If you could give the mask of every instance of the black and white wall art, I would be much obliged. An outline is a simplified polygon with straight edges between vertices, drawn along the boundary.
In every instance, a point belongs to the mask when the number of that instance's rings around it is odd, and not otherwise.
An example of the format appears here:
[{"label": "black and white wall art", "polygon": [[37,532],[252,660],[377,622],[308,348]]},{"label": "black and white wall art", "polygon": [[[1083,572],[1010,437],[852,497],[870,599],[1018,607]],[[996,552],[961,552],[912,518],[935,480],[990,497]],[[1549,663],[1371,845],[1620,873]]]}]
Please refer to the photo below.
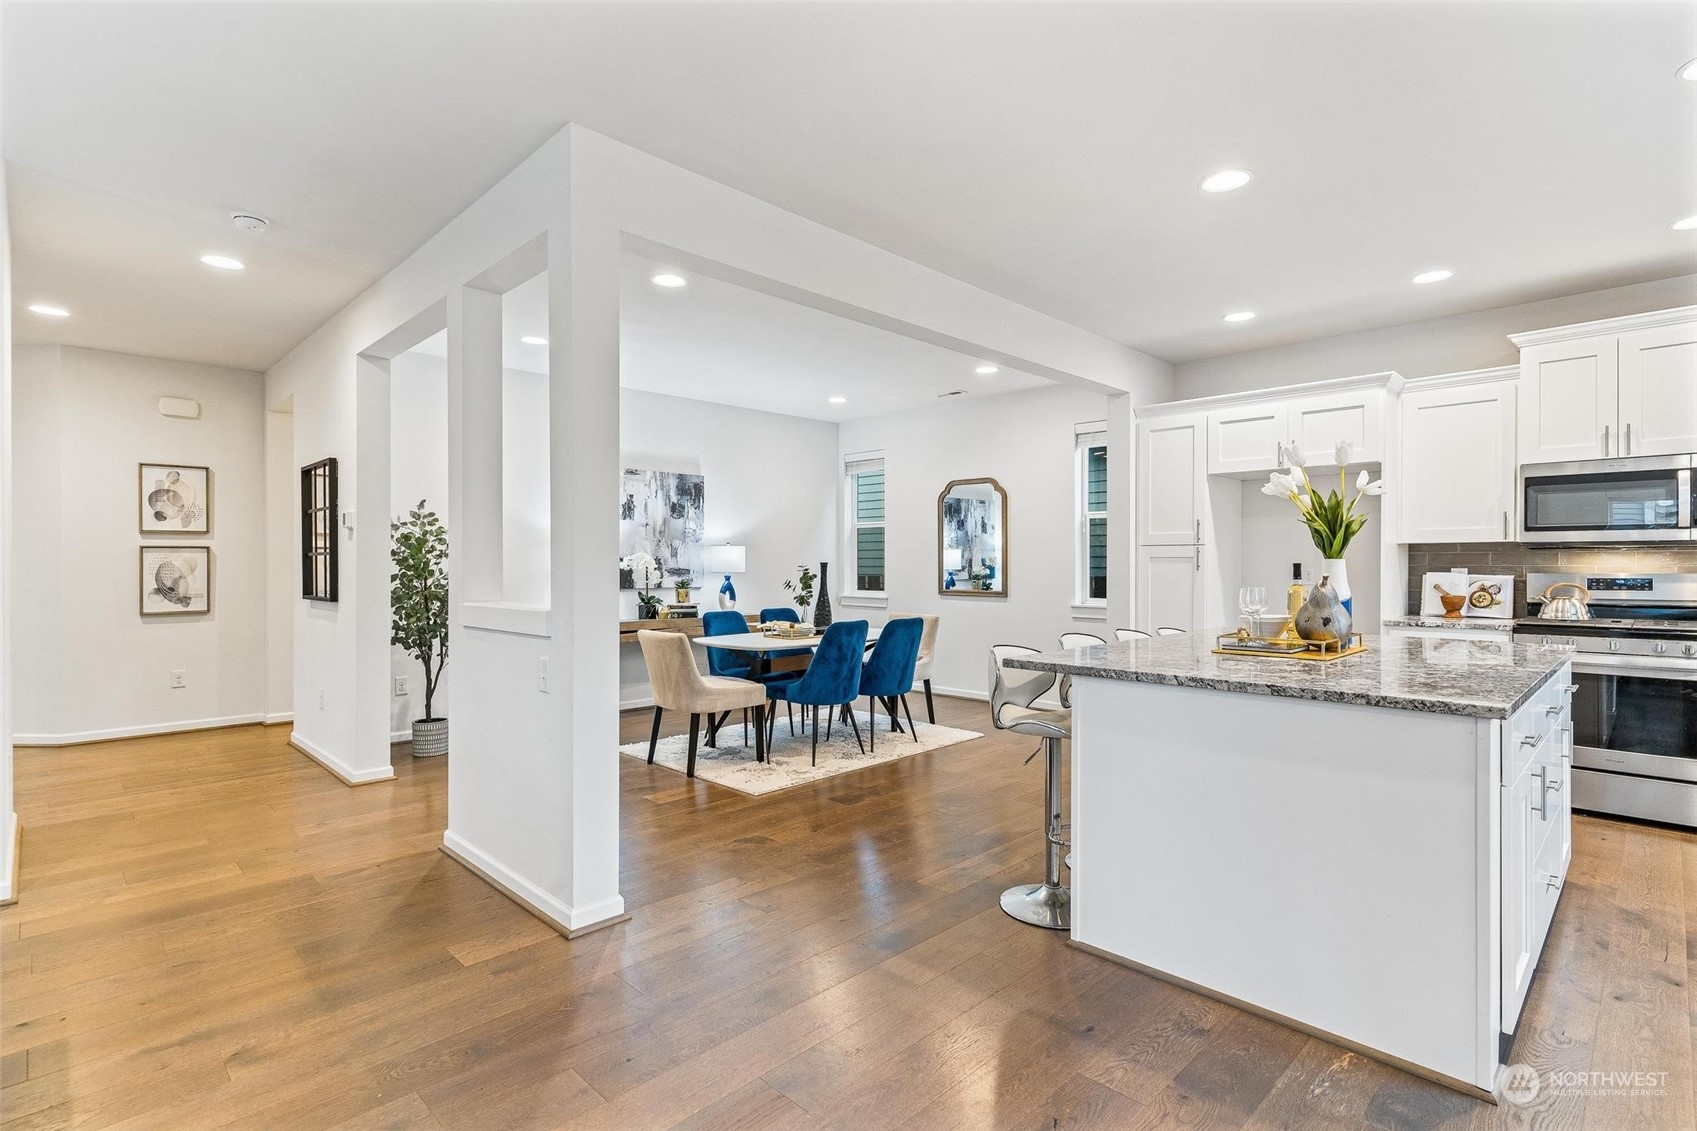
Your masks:
[{"label": "black and white wall art", "polygon": [[168,533],[207,534],[210,529],[209,471],[207,467],[142,463],[138,465],[139,531],[145,534]]},{"label": "black and white wall art", "polygon": [[[628,469],[621,473],[620,494],[620,561],[639,551],[651,555],[660,566],[666,585],[683,578],[701,578],[703,569],[704,507],[704,477],[698,474]],[[630,569],[620,569],[620,589],[636,588]]]},{"label": "black and white wall art", "polygon": [[161,616],[203,614],[211,611],[211,562],[209,546],[179,545],[145,545],[140,548],[139,575],[140,611],[143,616]]}]

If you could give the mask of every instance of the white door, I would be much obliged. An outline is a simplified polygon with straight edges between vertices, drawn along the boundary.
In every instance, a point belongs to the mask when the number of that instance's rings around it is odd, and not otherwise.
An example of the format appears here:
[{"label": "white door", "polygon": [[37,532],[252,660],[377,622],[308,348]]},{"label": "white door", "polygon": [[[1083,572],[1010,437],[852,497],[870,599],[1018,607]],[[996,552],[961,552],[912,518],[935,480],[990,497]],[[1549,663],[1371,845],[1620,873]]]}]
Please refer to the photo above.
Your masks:
[{"label": "white door", "polygon": [[1619,391],[1616,337],[1601,337],[1529,347],[1521,351],[1521,412],[1519,430],[1520,463],[1528,464],[1617,457],[1624,453],[1618,418]]},{"label": "white door", "polygon": [[1139,424],[1137,491],[1137,540],[1140,545],[1194,545],[1201,540],[1201,503],[1204,496],[1204,415],[1158,417]]},{"label": "white door", "polygon": [[1627,333],[1619,338],[1619,413],[1623,444],[1616,454],[1629,456],[1672,455],[1697,451],[1697,322]]},{"label": "white door", "polygon": [[1302,454],[1306,464],[1312,467],[1335,465],[1335,450],[1340,441],[1348,441],[1353,448],[1352,463],[1380,462],[1382,458],[1381,395],[1375,391],[1302,398],[1290,403],[1288,427],[1291,441]]},{"label": "white door", "polygon": [[1402,543],[1514,541],[1516,481],[1516,388],[1512,381],[1444,388],[1405,391],[1400,401],[1403,469],[1398,478],[1402,493]]},{"label": "white door", "polygon": [[1284,466],[1280,447],[1290,438],[1285,402],[1265,402],[1218,410],[1208,414],[1207,473],[1217,475],[1249,475],[1269,472]]},{"label": "white door", "polygon": [[1206,548],[1199,546],[1149,546],[1139,548],[1136,580],[1137,610],[1136,626],[1150,632],[1162,627],[1177,628],[1187,632],[1199,631],[1202,621],[1201,610],[1202,580],[1201,563]]}]

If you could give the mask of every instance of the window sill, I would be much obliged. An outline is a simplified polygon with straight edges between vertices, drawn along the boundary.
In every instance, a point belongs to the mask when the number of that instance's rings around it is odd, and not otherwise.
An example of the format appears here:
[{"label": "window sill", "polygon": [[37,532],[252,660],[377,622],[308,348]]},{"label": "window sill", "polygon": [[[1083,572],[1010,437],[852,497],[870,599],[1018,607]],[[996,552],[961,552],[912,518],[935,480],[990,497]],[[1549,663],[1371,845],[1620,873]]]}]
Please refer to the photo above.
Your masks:
[{"label": "window sill", "polygon": [[1093,603],[1073,604],[1071,608],[1071,619],[1082,621],[1107,622],[1108,617],[1106,603]]},{"label": "window sill", "polygon": [[888,597],[882,594],[860,593],[847,593],[839,596],[836,601],[840,607],[883,609],[888,607]]}]

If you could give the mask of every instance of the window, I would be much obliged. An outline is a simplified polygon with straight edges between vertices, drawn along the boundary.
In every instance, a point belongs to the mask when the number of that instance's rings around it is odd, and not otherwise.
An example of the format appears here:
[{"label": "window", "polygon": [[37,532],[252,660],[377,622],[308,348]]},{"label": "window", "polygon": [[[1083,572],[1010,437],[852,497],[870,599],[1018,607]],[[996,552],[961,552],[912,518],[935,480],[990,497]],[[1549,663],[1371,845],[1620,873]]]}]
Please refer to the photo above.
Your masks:
[{"label": "window", "polygon": [[886,553],[885,510],[885,478],[882,458],[849,460],[846,465],[847,483],[848,543],[854,579],[853,590],[857,592],[882,594],[885,590]]},{"label": "window", "polygon": [[1078,529],[1077,539],[1078,597],[1080,604],[1106,603],[1107,595],[1107,500],[1108,488],[1106,435],[1098,432],[1081,434],[1077,438]]}]

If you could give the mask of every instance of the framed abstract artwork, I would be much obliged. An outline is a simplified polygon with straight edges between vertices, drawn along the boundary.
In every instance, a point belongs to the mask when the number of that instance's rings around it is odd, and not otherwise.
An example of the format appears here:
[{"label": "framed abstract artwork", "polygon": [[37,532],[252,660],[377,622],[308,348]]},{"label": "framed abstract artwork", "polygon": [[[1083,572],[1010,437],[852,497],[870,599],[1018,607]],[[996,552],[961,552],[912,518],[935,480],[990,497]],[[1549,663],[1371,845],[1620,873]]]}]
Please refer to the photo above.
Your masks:
[{"label": "framed abstract artwork", "polygon": [[210,480],[208,467],[143,463],[138,465],[139,531],[144,534],[175,533],[205,534],[209,532],[211,513],[209,490]]},{"label": "framed abstract artwork", "polygon": [[[622,470],[620,486],[619,555],[622,562],[638,551],[648,553],[660,567],[666,587],[680,580],[701,578],[704,566],[704,478],[699,474],[628,469]],[[620,568],[620,588],[627,591],[638,587],[631,569]]]},{"label": "framed abstract artwork", "polygon": [[202,545],[142,545],[140,549],[138,578],[140,614],[145,617],[203,614],[211,612],[212,585],[210,547]]}]

